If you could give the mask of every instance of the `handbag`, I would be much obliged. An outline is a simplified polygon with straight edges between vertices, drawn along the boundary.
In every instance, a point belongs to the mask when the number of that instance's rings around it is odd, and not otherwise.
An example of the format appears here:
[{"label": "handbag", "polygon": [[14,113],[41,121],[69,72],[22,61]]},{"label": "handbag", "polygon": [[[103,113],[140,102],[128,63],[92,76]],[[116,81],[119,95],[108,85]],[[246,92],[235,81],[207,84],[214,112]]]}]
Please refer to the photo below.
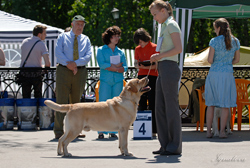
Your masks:
[{"label": "handbag", "polygon": [[[23,78],[27,77],[27,72],[25,72],[25,71],[21,69],[18,74],[15,75],[15,83],[18,83],[16,84],[21,85],[25,79]],[[31,52],[36,44],[40,41],[42,40],[37,40],[32,47],[29,52],[21,68],[23,68],[24,67],[26,63],[28,58],[29,58]]]}]

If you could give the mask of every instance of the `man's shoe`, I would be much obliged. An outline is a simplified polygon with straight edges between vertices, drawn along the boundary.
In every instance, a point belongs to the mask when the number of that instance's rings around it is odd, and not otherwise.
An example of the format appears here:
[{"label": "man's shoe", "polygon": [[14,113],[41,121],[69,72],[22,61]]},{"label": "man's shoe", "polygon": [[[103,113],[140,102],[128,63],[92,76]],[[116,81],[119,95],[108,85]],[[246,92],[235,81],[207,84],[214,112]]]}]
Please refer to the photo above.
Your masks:
[{"label": "man's shoe", "polygon": [[152,135],[153,139],[156,139],[157,137],[157,133],[153,133]]},{"label": "man's shoe", "polygon": [[62,135],[63,134],[55,134],[55,139],[59,139]]},{"label": "man's shoe", "polygon": [[156,151],[151,152],[154,154],[161,154],[162,152],[162,150],[160,149]]},{"label": "man's shoe", "polygon": [[181,155],[177,153],[173,153],[168,151],[163,151],[159,154],[162,155]]},{"label": "man's shoe", "polygon": [[103,133],[99,133],[98,138],[99,139],[104,139],[104,134]]}]

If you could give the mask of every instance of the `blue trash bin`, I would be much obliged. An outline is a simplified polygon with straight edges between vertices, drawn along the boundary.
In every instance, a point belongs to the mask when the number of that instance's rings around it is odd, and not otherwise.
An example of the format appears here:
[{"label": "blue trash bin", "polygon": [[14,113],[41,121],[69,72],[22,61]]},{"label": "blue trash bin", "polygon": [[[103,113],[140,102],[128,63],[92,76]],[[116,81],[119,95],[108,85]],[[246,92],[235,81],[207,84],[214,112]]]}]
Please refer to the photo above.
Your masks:
[{"label": "blue trash bin", "polygon": [[18,118],[18,128],[22,130],[32,130],[36,129],[37,109],[37,99],[34,99],[25,98],[21,99],[17,99],[16,102],[16,103]]},{"label": "blue trash bin", "polygon": [[5,129],[9,130],[13,129],[14,123],[14,107],[15,99],[13,98],[2,98],[4,99],[0,99],[0,130],[7,130]]}]

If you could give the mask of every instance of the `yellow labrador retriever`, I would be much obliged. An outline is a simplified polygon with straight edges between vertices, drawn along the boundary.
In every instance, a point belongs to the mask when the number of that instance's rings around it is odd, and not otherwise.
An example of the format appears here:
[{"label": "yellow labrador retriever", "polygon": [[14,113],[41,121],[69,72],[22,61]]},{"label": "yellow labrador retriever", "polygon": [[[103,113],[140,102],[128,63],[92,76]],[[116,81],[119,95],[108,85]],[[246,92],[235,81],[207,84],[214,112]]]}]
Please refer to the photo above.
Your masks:
[{"label": "yellow labrador retriever", "polygon": [[58,155],[63,155],[67,157],[73,156],[67,150],[68,144],[77,137],[82,130],[89,131],[91,130],[96,131],[119,131],[119,147],[122,155],[129,156],[133,154],[128,152],[127,144],[128,138],[128,132],[129,128],[136,118],[137,108],[141,95],[151,89],[149,86],[145,87],[149,81],[147,77],[142,79],[133,79],[128,82],[119,96],[112,99],[109,99],[105,102],[84,103],[68,104],[64,104],[60,105],[49,100],[46,100],[45,103],[47,106],[54,110],[62,112],[67,114],[65,118],[65,132],[63,136],[59,139],[58,144],[58,150],[57,148]]}]

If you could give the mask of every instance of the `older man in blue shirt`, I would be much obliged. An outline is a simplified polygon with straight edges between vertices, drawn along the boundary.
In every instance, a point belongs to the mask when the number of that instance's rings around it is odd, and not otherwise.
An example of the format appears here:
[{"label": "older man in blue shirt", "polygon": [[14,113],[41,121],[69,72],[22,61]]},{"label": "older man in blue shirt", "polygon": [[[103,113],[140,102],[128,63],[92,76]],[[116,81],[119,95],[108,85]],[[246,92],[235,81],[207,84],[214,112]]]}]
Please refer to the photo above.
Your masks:
[{"label": "older man in blue shirt", "polygon": [[[92,55],[91,48],[91,44],[88,36],[82,34],[83,29],[86,23],[85,18],[80,15],[76,15],[73,19],[71,24],[73,29],[69,32],[66,32],[59,35],[57,42],[55,51],[58,65],[56,71],[56,102],[60,104],[65,104],[72,103],[76,103],[80,102],[81,95],[83,94],[87,76],[87,71],[86,67],[85,67],[90,60]],[[54,127],[55,138],[58,139],[64,134],[63,127],[63,122],[65,115],[65,113],[56,112],[55,116],[55,120]]]}]

